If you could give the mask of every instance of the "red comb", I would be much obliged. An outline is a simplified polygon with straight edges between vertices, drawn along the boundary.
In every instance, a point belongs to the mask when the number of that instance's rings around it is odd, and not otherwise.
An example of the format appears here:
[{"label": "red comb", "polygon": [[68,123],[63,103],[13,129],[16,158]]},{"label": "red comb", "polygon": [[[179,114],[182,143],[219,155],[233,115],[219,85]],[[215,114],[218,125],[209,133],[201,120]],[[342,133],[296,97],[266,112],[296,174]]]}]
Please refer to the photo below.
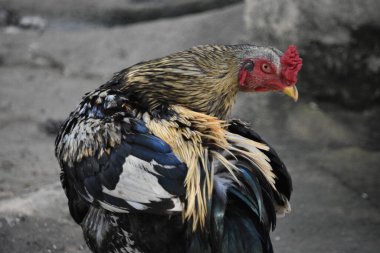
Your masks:
[{"label": "red comb", "polygon": [[282,68],[281,73],[284,79],[286,79],[289,83],[294,84],[297,82],[297,74],[300,70],[302,66],[302,60],[299,56],[297,49],[295,45],[290,45],[283,55],[280,60]]}]

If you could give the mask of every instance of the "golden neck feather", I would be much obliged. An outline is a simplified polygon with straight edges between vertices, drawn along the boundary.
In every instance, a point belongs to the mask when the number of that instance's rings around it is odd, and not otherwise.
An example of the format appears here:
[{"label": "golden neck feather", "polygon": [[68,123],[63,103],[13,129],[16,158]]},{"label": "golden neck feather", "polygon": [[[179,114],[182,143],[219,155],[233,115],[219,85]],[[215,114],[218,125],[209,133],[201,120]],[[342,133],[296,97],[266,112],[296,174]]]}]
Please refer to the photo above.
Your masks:
[{"label": "golden neck feather", "polygon": [[149,109],[154,109],[162,104],[173,105],[180,105],[197,112],[204,113],[224,120],[228,115],[234,103],[238,88],[238,74],[241,60],[236,55],[236,49],[228,46],[199,46],[191,49],[187,51],[176,53],[163,58],[141,63],[133,66],[126,70],[123,77],[123,85],[122,90],[134,94],[134,100],[138,101],[140,106],[145,106]]}]

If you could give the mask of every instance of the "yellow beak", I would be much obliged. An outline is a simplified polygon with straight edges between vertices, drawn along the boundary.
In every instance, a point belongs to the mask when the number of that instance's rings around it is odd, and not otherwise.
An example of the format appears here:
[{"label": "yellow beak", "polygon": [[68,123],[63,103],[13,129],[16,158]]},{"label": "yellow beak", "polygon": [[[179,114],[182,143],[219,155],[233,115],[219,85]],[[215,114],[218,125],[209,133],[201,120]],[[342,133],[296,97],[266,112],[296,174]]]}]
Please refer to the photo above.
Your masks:
[{"label": "yellow beak", "polygon": [[296,102],[298,99],[298,91],[295,85],[292,86],[288,87],[287,87],[282,90],[283,93],[291,97]]}]

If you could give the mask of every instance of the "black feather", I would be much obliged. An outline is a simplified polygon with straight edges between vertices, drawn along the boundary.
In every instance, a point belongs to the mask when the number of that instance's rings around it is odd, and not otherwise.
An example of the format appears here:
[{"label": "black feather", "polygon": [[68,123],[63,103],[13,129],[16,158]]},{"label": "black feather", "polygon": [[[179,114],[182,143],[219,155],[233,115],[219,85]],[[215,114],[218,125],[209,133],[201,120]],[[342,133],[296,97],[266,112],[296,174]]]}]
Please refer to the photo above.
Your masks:
[{"label": "black feather", "polygon": [[[230,120],[228,130],[233,133],[238,134],[249,139],[265,144],[269,147],[269,151],[263,150],[262,151],[270,160],[270,164],[276,176],[275,180],[275,184],[278,191],[282,194],[289,200],[290,200],[292,189],[292,181],[286,167],[279,157],[276,151],[266,142],[252,129],[250,128],[248,124],[243,122],[239,120]],[[274,196],[279,203],[284,201],[277,196]],[[278,204],[284,204],[280,203]]]}]

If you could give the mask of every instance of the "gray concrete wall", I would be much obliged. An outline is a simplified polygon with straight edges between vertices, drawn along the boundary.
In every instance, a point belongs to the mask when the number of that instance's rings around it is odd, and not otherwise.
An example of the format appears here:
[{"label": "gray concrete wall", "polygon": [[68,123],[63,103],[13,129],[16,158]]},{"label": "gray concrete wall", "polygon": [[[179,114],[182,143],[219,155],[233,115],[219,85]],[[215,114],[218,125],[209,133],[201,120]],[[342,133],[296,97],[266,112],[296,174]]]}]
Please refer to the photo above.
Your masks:
[{"label": "gray concrete wall", "polygon": [[[352,0],[342,1],[324,0],[320,1],[306,0],[246,0],[245,21],[248,36],[248,40],[266,44],[273,44],[283,48],[290,44],[298,44],[304,58],[304,66],[301,76],[303,83],[300,87],[307,94],[314,99],[334,102],[355,109],[361,109],[380,103],[380,39],[380,1],[372,0]],[[341,83],[331,84],[330,80],[335,80]]]},{"label": "gray concrete wall", "polygon": [[346,43],[350,42],[352,30],[356,29],[364,25],[370,24],[380,26],[380,2],[376,0],[323,0],[319,1],[309,0],[245,0],[246,5],[245,12],[245,21],[249,38],[254,41],[275,43],[284,46],[289,43],[296,43],[302,46],[306,45],[312,41],[318,41],[329,44]]},{"label": "gray concrete wall", "polygon": [[41,0],[37,1],[23,0],[0,0],[0,7],[18,11],[22,14],[33,15],[40,15],[49,18],[72,19],[80,21],[87,21],[101,23],[108,25],[122,24],[138,22],[146,20],[150,20],[167,17],[173,17],[191,13],[195,13],[230,5],[236,3],[244,1],[242,0],[177,0],[173,1],[169,0],[113,0]]}]

